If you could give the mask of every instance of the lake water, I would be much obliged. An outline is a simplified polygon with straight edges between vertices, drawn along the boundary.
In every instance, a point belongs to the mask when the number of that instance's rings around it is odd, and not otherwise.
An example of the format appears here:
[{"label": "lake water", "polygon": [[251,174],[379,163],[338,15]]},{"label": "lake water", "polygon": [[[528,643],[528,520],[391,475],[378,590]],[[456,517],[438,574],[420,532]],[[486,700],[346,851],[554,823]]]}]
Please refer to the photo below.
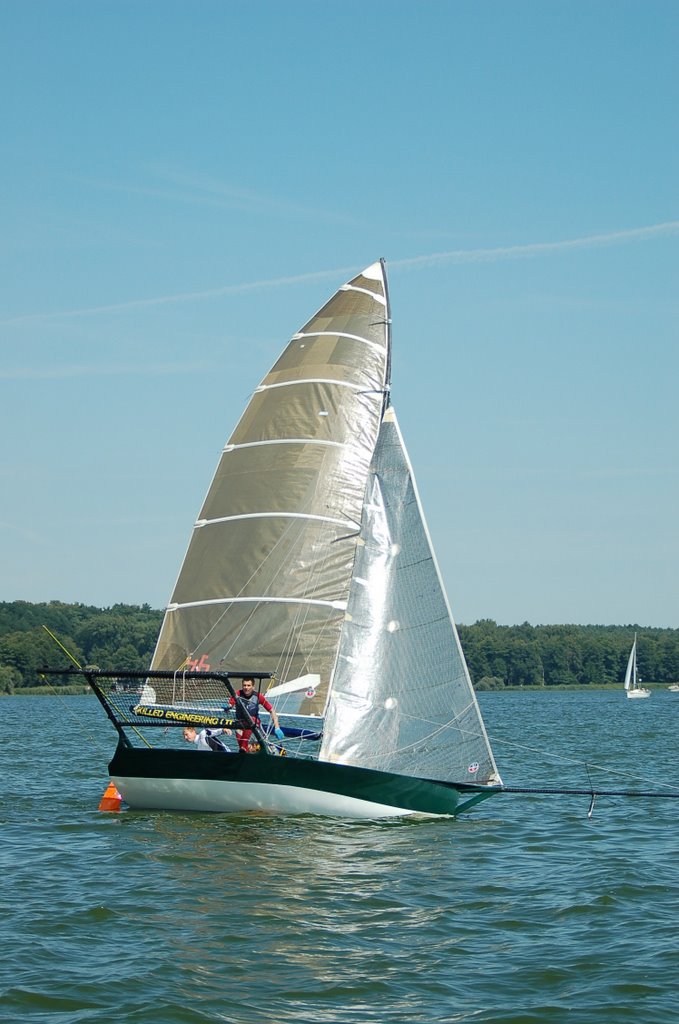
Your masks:
[{"label": "lake water", "polygon": [[[98,813],[116,736],[93,697],[2,699],[1,789],[0,1021],[79,1022],[330,1024],[473,1021],[501,1024],[675,1024],[679,1002],[679,801],[599,797],[588,819],[589,797],[500,795],[460,819],[356,823],[316,818],[236,817],[150,812]],[[679,786],[678,695],[662,691],[641,702],[626,701],[622,692],[480,694],[480,703],[506,786],[586,787],[644,789]]]}]

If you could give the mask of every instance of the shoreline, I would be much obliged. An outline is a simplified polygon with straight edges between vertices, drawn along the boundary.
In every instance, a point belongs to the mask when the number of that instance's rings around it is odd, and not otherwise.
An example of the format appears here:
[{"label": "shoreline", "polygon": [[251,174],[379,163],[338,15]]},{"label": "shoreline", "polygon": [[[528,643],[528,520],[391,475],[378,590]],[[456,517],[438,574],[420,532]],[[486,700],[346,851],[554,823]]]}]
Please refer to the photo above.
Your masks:
[{"label": "shoreline", "polygon": [[[577,692],[595,692],[622,691],[623,687],[621,683],[613,684],[562,684],[539,686],[508,686],[501,689],[482,689],[473,691],[477,694],[527,693],[541,693],[570,691]],[[12,693],[0,693],[0,698],[8,697],[37,696],[95,696],[88,686],[70,685],[61,687],[22,687],[17,689]],[[667,690],[672,683],[648,683],[644,682],[644,686],[653,692]]]}]

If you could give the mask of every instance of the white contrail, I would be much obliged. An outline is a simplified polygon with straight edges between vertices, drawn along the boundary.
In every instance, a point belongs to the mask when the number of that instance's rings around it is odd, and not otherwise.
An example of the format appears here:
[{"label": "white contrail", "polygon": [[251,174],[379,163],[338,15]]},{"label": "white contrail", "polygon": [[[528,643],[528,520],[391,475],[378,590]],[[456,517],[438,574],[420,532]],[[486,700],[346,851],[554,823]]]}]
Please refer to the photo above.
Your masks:
[{"label": "white contrail", "polygon": [[123,311],[131,309],[202,300],[250,291],[277,287],[336,276],[342,274],[356,273],[355,266],[338,270],[319,271],[294,276],[262,280],[221,286],[217,288],[194,292],[188,292],[99,306],[53,312],[27,314],[17,316],[0,321],[0,325],[8,325],[40,320],[76,317],[102,313]]},{"label": "white contrail", "polygon": [[213,368],[207,363],[194,362],[190,363],[166,364],[121,364],[100,366],[79,364],[53,367],[21,367],[4,369],[0,367],[0,380],[55,380],[81,377],[126,376],[151,376],[182,375],[208,371]]},{"label": "white contrail", "polygon": [[32,544],[45,544],[45,538],[35,532],[31,531],[20,525],[5,521],[0,521],[0,531],[7,530]]},{"label": "white contrail", "polygon": [[671,235],[679,232],[679,221],[670,221],[659,224],[605,234],[586,236],[574,239],[540,243],[483,249],[445,251],[428,255],[399,260],[390,261],[390,267],[413,268],[449,262],[458,263],[490,262],[505,259],[573,249],[583,249],[629,241],[642,240],[661,235]]},{"label": "white contrail", "polygon": [[[591,235],[573,239],[490,248],[451,250],[410,258],[390,260],[389,268],[416,269],[438,264],[489,262],[569,250],[591,248],[631,241],[639,241],[663,235],[679,234],[679,221],[668,221],[663,223],[604,234]],[[356,266],[226,285],[211,289],[69,310],[21,315],[0,321],[1,326],[32,321],[76,317],[184,302],[199,301],[227,295],[274,288],[331,278],[337,278],[357,273]]]}]

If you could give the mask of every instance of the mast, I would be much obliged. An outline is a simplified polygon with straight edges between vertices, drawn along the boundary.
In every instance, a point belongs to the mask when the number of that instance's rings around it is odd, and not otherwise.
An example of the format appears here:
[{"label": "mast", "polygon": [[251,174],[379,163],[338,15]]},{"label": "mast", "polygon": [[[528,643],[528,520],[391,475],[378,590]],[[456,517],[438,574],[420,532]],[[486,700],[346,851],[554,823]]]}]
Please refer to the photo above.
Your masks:
[{"label": "mast", "polygon": [[385,318],[387,351],[386,364],[384,398],[382,412],[383,415],[390,403],[391,379],[392,347],[392,320],[388,281],[386,270],[386,262],[384,258],[380,258],[379,262],[382,270],[382,273],[386,305]]},{"label": "mast", "polygon": [[637,635],[635,631],[633,647],[633,667],[632,680],[633,678],[632,686],[633,690],[638,688],[637,654]]}]

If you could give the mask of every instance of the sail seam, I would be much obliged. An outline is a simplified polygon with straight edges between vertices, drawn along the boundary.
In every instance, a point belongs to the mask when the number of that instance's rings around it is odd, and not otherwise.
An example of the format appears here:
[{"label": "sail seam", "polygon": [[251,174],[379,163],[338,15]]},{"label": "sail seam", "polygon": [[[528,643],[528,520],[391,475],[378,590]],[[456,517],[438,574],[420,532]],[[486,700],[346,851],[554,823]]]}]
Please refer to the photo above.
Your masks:
[{"label": "sail seam", "polygon": [[346,601],[334,601],[318,599],[286,597],[269,597],[260,595],[251,597],[228,597],[189,602],[177,602],[168,606],[168,611],[175,611],[182,608],[201,607],[213,605],[244,603],[277,603],[310,605],[328,607],[338,611],[344,611],[346,607]]},{"label": "sail seam", "polygon": [[223,450],[223,453],[230,453],[231,451],[261,446],[291,444],[304,444],[330,447],[343,448],[347,445],[343,442],[309,438],[284,438],[282,439],[270,439],[252,442],[246,442],[238,444],[227,444]]},{"label": "sail seam", "polygon": [[195,524],[195,529],[210,525],[233,521],[257,519],[268,519],[281,518],[314,521],[347,527],[347,520],[313,514],[271,510],[264,512],[241,514],[210,519],[200,519]]},{"label": "sail seam", "polygon": [[386,306],[386,298],[368,289],[355,286],[351,284],[346,284],[339,289],[339,291],[355,291],[366,295],[383,305]]},{"label": "sail seam", "polygon": [[349,388],[357,391],[361,391],[365,390],[364,386],[350,382],[329,378],[306,378],[304,379],[292,379],[271,384],[264,384],[260,385],[255,389],[255,393],[260,393],[266,390],[274,389],[302,384],[326,384]]},{"label": "sail seam", "polygon": [[246,442],[238,444],[227,444],[223,450],[223,453],[228,453],[234,450],[250,448],[261,446],[287,444],[305,444],[341,448],[346,447],[345,443],[336,441],[308,438],[283,438],[281,439],[270,439],[252,442]]}]

